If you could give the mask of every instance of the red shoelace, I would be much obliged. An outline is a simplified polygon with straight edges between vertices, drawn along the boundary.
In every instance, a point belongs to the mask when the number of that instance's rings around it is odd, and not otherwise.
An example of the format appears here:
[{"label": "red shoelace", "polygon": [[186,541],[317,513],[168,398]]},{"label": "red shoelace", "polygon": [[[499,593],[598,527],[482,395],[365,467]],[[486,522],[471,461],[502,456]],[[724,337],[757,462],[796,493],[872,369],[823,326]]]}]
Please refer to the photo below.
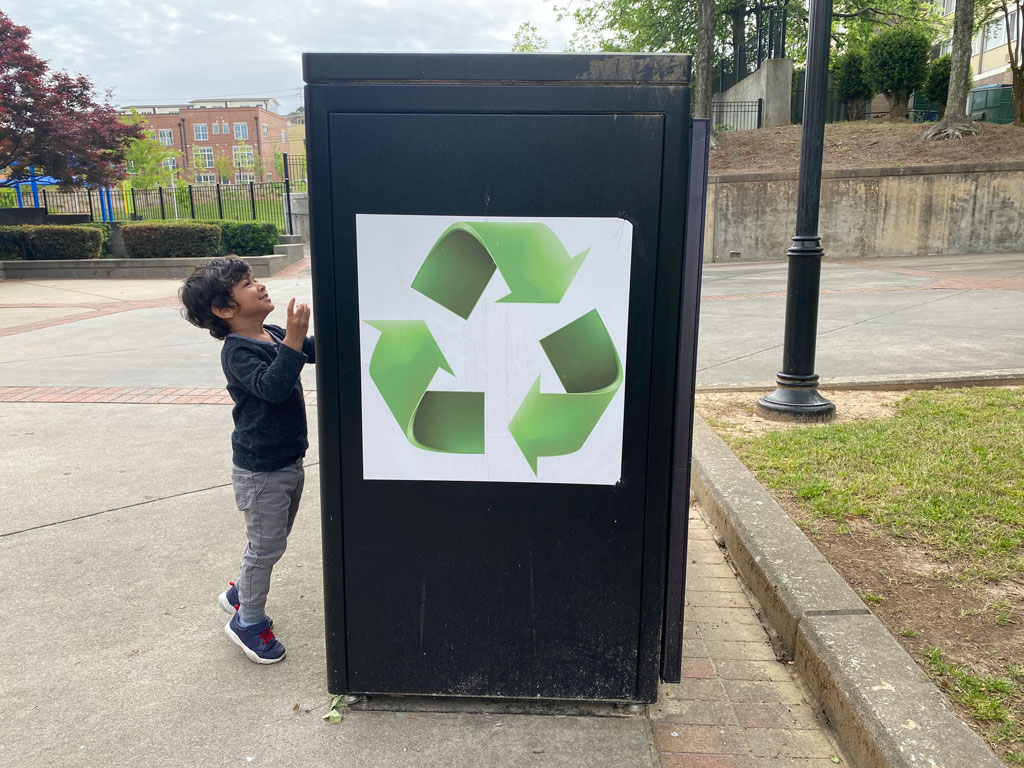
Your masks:
[{"label": "red shoelace", "polygon": [[259,637],[266,643],[269,644],[275,637],[272,629],[268,627],[267,629],[259,633]]}]

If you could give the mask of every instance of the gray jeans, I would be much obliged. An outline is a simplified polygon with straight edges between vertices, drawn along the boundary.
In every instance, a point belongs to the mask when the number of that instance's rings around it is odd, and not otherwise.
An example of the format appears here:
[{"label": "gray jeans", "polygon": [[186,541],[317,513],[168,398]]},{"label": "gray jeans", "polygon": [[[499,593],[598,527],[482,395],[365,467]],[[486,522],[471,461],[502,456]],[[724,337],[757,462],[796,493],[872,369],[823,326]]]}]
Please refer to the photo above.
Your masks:
[{"label": "gray jeans", "polygon": [[239,619],[246,623],[254,623],[265,617],[265,606],[270,587],[273,567],[285,552],[287,541],[299,506],[304,484],[304,470],[301,459],[279,470],[267,472],[254,472],[232,465],[232,480],[237,506],[245,515],[247,545],[242,560],[240,576],[237,585],[239,600]]}]

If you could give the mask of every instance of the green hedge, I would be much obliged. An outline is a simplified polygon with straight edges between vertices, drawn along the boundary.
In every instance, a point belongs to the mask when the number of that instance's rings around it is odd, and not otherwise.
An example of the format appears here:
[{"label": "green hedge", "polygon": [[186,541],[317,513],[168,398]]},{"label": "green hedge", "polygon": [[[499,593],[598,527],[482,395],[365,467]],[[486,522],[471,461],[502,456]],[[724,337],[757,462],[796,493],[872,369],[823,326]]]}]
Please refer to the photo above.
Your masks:
[{"label": "green hedge", "polygon": [[274,224],[267,222],[251,222],[227,220],[210,220],[203,222],[216,225],[221,228],[221,254],[235,254],[241,256],[258,256],[272,254],[274,247],[279,241],[278,229]]},{"label": "green hedge", "polygon": [[25,259],[30,260],[62,260],[97,259],[100,255],[102,236],[99,230],[87,226],[71,225],[55,225],[33,226],[24,225],[0,227],[0,259],[9,260]]},{"label": "green hedge", "polygon": [[221,235],[221,228],[215,225],[195,222],[173,222],[165,223],[146,222],[124,224],[122,231],[128,258],[193,258],[212,259],[220,253]]},{"label": "green hedge", "polygon": [[101,236],[101,257],[106,258],[112,256],[111,245],[111,227],[109,223],[101,222],[90,222],[77,225],[93,228],[100,232]]},{"label": "green hedge", "polygon": [[28,258],[28,250],[25,226],[0,226],[0,260],[22,260]]}]

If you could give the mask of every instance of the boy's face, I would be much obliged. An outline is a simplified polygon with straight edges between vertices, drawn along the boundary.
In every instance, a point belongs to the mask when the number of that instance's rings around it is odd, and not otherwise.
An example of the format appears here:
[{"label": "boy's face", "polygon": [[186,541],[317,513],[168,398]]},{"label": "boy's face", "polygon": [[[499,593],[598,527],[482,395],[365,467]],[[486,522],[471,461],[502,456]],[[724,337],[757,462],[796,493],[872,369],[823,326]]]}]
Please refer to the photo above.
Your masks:
[{"label": "boy's face", "polygon": [[237,327],[256,322],[261,323],[275,308],[264,285],[255,279],[251,274],[247,274],[232,288],[232,298],[236,306],[216,313],[225,319],[230,327]]}]

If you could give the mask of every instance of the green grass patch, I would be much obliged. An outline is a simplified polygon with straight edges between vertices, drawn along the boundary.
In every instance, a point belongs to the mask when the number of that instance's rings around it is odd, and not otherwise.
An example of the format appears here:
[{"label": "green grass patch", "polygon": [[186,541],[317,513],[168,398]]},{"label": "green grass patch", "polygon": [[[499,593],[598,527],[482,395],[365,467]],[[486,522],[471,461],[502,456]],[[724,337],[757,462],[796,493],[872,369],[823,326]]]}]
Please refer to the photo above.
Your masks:
[{"label": "green grass patch", "polygon": [[928,647],[925,651],[926,666],[951,698],[967,708],[975,719],[999,725],[991,737],[997,742],[1012,742],[1024,739],[1024,731],[1013,710],[1021,706],[1021,688],[1019,682],[1007,677],[979,675],[968,664],[946,662],[942,649]]},{"label": "green grass patch", "polygon": [[735,438],[733,448],[764,485],[776,491],[792,493],[815,516],[843,523],[852,518],[866,519],[894,536],[915,540],[933,557],[951,564],[965,581],[980,577],[994,580],[1024,576],[1024,393],[1022,389],[973,388],[910,393],[898,406],[892,418],[775,431],[753,438]]}]

